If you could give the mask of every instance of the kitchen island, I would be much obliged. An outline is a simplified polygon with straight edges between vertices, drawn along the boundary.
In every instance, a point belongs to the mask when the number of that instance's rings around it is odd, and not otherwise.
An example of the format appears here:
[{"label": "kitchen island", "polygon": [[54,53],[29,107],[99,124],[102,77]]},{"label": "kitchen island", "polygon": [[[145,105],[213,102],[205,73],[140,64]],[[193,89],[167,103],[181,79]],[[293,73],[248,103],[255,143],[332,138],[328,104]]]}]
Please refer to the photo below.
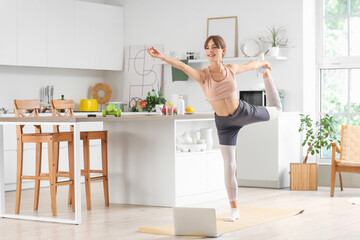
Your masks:
[{"label": "kitchen island", "polygon": [[[104,117],[88,117],[80,116],[61,118],[46,117],[32,118],[22,118],[6,117],[0,118],[0,141],[1,149],[3,153],[3,125],[16,125],[20,124],[31,125],[74,125],[75,143],[75,219],[70,221],[56,218],[40,218],[33,216],[16,215],[5,212],[4,164],[7,159],[1,153],[0,162],[0,181],[1,205],[0,212],[2,217],[9,217],[71,223],[77,224],[81,223],[80,167],[82,162],[80,142],[80,128],[81,124],[92,122],[102,122],[104,130],[108,130],[108,158],[110,203],[136,204],[171,207],[197,203],[226,197],[223,179],[223,165],[215,128],[214,115],[210,113],[205,114],[179,115],[138,114],[132,115],[124,115],[118,118],[113,116]],[[176,151],[176,137],[186,132],[193,133],[201,128],[213,128],[212,132],[214,143],[213,149],[209,151],[185,153]]]}]

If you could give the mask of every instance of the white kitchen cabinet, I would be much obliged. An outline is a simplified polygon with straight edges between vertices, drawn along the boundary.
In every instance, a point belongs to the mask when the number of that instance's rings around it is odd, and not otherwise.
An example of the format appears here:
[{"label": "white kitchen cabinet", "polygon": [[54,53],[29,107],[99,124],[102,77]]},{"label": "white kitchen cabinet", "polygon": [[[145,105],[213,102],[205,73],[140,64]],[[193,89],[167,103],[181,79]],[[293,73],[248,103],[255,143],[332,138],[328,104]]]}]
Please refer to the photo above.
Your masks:
[{"label": "white kitchen cabinet", "polygon": [[[17,158],[16,129],[16,125],[7,125],[3,127],[3,139],[5,139],[3,147],[4,151],[5,169],[5,190],[8,191],[16,190],[16,180]],[[35,170],[35,144],[31,143],[24,143],[24,164],[23,170],[25,175],[33,175]],[[102,169],[101,160],[101,144],[100,140],[90,140],[90,165],[92,169]],[[60,143],[60,154],[59,169],[62,171],[68,171],[68,154],[67,143]],[[103,130],[103,124],[100,122],[95,122],[91,123],[84,123],[80,125],[80,131],[90,131]],[[42,172],[48,172],[48,160],[47,144],[43,144],[42,149]],[[34,180],[23,180],[23,189],[34,188]],[[24,132],[29,133],[34,132],[34,128],[28,125],[24,127]],[[42,126],[42,132],[52,132],[52,126]],[[68,127],[64,126],[60,126],[60,131],[69,131]],[[48,181],[42,181],[40,186],[48,186]],[[81,168],[83,168],[83,161],[81,161]],[[83,153],[81,150],[81,158]],[[82,142],[79,143],[82,147]]]},{"label": "white kitchen cabinet", "polygon": [[180,154],[176,156],[175,164],[176,174],[175,185],[176,183],[176,196],[178,197],[196,194],[203,193],[207,191],[208,179],[209,178],[208,174],[208,170],[207,153],[183,153],[185,154]]},{"label": "white kitchen cabinet", "polygon": [[0,64],[5,65],[17,65],[17,30],[16,26],[17,22],[16,17],[16,9],[17,5],[15,0],[1,0],[0,3],[0,60]]},{"label": "white kitchen cabinet", "polygon": [[300,137],[298,130],[300,122],[299,113],[293,112],[285,113],[280,114],[279,118],[271,121],[257,123],[246,126],[241,129],[238,136],[237,153],[237,177],[239,186],[254,187],[284,188],[290,186],[290,177],[289,173],[290,163],[299,161],[301,148]]},{"label": "white kitchen cabinet", "polygon": [[177,153],[175,162],[176,176],[175,180],[176,192],[176,206],[198,203],[211,199],[222,198],[226,197],[225,191],[224,174],[223,162],[220,149],[214,149],[210,151],[187,153]]},{"label": "white kitchen cabinet", "polygon": [[101,26],[99,30],[100,38],[100,46],[99,44],[100,52],[100,69],[109,70],[122,70],[123,62],[123,55],[124,29],[124,25],[123,8],[107,5],[100,5],[101,12],[99,16],[103,16],[100,20],[100,24]]},{"label": "white kitchen cabinet", "polygon": [[17,0],[17,19],[18,41],[18,65],[23,66],[35,66],[46,67],[46,0]]},{"label": "white kitchen cabinet", "polygon": [[47,22],[46,26],[47,56],[47,67],[56,67],[69,68],[73,67],[75,62],[74,59],[74,28],[74,0],[47,0],[46,11],[46,16]]},{"label": "white kitchen cabinet", "polygon": [[110,70],[122,70],[123,48],[123,8],[119,7],[78,1],[75,4],[75,66],[78,68],[84,68]]},{"label": "white kitchen cabinet", "polygon": [[99,32],[101,23],[100,20],[102,16],[100,16],[100,9],[99,4],[89,3],[90,2],[75,1],[75,55],[75,65],[77,68],[96,69],[100,69],[100,36]]},{"label": "white kitchen cabinet", "polygon": [[[178,119],[164,116],[159,119],[154,116],[133,121],[124,120],[120,123],[115,121],[104,121],[104,129],[109,130],[108,142],[113,146],[109,152],[109,186],[110,202],[115,203],[173,207],[200,203],[218,199],[226,198],[226,193],[223,175],[223,167],[221,155],[215,129],[214,114],[208,114],[200,119]],[[192,134],[201,128],[213,128],[214,150],[201,152],[176,152],[176,137],[181,135],[186,131]]]},{"label": "white kitchen cabinet", "polygon": [[122,7],[89,2],[70,0],[0,0],[0,65],[34,66],[43,67],[77,68],[86,69],[111,70],[122,70],[123,60],[124,25],[124,16]]}]

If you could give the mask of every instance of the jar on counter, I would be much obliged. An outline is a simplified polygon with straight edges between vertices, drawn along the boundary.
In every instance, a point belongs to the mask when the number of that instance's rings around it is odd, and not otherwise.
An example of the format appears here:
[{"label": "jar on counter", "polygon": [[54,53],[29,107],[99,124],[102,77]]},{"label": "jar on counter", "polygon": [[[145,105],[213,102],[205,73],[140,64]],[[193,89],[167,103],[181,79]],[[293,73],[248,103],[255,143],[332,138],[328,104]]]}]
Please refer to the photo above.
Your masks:
[{"label": "jar on counter", "polygon": [[187,60],[193,60],[194,58],[194,52],[189,52],[185,53],[187,54]]}]

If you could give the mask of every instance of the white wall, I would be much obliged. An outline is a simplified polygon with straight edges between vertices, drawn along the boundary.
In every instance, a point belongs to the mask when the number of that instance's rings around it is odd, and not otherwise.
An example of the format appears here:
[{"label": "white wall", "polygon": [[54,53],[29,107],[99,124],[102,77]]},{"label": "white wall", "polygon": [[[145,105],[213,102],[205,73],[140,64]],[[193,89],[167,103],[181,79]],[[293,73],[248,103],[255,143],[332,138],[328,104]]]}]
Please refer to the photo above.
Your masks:
[{"label": "white wall", "polygon": [[54,91],[54,99],[60,99],[61,95],[64,95],[66,99],[74,99],[77,104],[79,103],[82,98],[91,98],[91,89],[97,82],[104,82],[104,71],[67,69],[47,68],[29,67],[7,66],[0,66],[0,80],[1,86],[0,103],[0,108],[3,107],[13,112],[13,99],[40,99],[40,89],[46,85],[51,84],[55,86]]},{"label": "white wall", "polygon": [[[285,111],[299,111],[303,110],[302,56],[303,44],[302,25],[303,17],[301,0],[255,0],[251,1],[239,0],[210,1],[206,0],[185,0],[181,1],[169,0],[125,0],[121,1],[115,1],[124,6],[125,18],[125,46],[141,44],[164,43],[166,50],[175,50],[178,56],[184,55],[188,51],[200,51],[203,59],[205,57],[203,47],[206,37],[207,17],[238,16],[238,37],[239,43],[244,39],[250,37],[256,37],[260,34],[265,32],[267,27],[274,25],[283,26],[287,29],[290,42],[296,48],[281,49],[282,53],[288,57],[288,61],[277,61],[271,62],[273,69],[273,74],[277,87],[285,90]],[[168,99],[174,93],[184,94],[188,101],[185,105],[193,105],[197,111],[208,111],[209,108],[201,89],[194,80],[172,83],[170,67],[166,66],[164,70],[165,95]],[[254,71],[237,76],[239,89],[254,89],[258,84],[257,75]],[[121,85],[123,80],[121,75],[107,81],[113,86],[119,85],[115,89],[122,89]],[[200,64],[199,68],[205,68],[207,64]]]}]

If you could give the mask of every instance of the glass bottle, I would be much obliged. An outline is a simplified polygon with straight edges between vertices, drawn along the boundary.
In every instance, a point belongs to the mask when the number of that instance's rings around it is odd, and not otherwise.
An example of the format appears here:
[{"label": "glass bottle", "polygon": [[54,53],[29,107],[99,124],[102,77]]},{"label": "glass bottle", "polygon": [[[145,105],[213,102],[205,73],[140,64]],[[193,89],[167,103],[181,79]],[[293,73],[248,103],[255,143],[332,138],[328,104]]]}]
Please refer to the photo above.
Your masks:
[{"label": "glass bottle", "polygon": [[[64,95],[61,95],[61,100],[65,100],[64,97]],[[65,112],[65,109],[61,109],[60,112]]]}]

